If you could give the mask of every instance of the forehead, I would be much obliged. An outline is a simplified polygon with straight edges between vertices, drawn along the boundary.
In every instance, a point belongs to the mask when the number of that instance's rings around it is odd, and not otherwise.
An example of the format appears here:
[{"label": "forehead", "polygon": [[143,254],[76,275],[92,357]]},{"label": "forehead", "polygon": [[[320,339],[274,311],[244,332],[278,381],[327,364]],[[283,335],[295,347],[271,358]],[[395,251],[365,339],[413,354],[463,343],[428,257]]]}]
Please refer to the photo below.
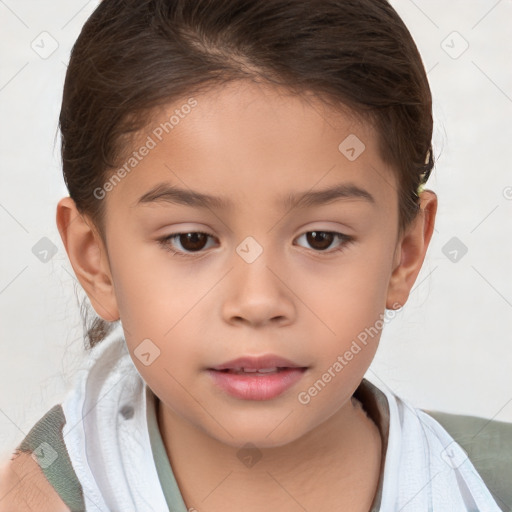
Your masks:
[{"label": "forehead", "polygon": [[120,166],[126,168],[125,176],[116,187],[113,195],[131,209],[141,208],[159,202],[158,196],[194,206],[229,209],[244,205],[254,196],[259,202],[263,197],[276,207],[306,206],[328,200],[336,195],[355,200],[365,200],[377,203],[396,199],[396,186],[394,173],[380,158],[377,135],[373,127],[348,111],[336,110],[311,95],[294,95],[285,90],[266,85],[236,81],[172,103],[155,112],[151,122],[136,137]]}]

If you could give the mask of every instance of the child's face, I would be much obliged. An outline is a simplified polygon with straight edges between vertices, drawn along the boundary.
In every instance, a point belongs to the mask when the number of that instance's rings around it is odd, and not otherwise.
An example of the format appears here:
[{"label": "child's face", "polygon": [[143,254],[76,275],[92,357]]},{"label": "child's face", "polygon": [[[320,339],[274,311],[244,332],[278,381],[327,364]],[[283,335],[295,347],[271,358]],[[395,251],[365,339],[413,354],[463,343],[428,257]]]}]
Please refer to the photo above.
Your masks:
[{"label": "child's face", "polygon": [[[170,107],[132,147],[141,159],[107,196],[106,234],[115,308],[122,320],[128,346],[139,372],[175,420],[188,422],[219,441],[238,447],[249,440],[259,446],[276,446],[295,440],[351,404],[349,398],[359,384],[376,351],[385,310],[405,301],[412,282],[403,284],[393,271],[401,261],[396,177],[379,157],[375,132],[311,100],[285,96],[274,89],[238,82],[194,97],[198,105],[183,109],[187,99]],[[264,400],[235,397],[217,385],[209,369],[240,356],[278,355],[308,369],[282,394]],[[138,203],[139,199],[159,183],[223,199],[231,205],[204,207],[161,201]],[[292,207],[284,200],[345,184],[349,193],[329,202]],[[169,240],[170,247],[189,256],[172,255],[158,240],[177,232],[206,232],[211,237]],[[180,121],[159,141],[154,131],[176,111]],[[142,157],[140,149],[150,135],[156,145]],[[342,233],[351,239],[332,237],[311,231]],[[331,374],[314,391],[310,390],[325,373]],[[241,379],[266,378],[250,375]],[[353,194],[355,187],[365,192]]]}]

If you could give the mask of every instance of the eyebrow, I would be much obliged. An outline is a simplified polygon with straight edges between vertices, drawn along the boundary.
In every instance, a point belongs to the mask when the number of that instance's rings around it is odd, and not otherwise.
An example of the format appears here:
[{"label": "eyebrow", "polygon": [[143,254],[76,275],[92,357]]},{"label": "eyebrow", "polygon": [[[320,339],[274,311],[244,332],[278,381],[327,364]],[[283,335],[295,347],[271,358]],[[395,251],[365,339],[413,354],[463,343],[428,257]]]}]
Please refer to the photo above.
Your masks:
[{"label": "eyebrow", "polygon": [[[176,204],[194,207],[220,210],[232,208],[233,202],[226,198],[213,196],[195,191],[182,189],[165,182],[156,185],[140,197],[134,206],[162,203]],[[314,207],[330,203],[337,200],[360,199],[375,204],[375,199],[369,192],[351,183],[343,183],[321,190],[286,195],[279,201],[285,209]]]}]

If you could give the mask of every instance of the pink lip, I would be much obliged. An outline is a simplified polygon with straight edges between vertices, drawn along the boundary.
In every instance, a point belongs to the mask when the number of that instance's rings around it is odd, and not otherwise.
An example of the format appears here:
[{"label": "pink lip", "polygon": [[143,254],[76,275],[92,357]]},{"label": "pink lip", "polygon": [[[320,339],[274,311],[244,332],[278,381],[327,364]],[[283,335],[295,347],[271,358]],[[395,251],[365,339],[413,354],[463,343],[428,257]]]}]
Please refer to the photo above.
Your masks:
[{"label": "pink lip", "polygon": [[[298,365],[291,361],[274,355],[255,357],[248,356],[238,358],[208,369],[208,372],[216,385],[232,396],[246,400],[267,400],[277,397],[300,380],[307,369]],[[255,370],[274,368],[278,367],[279,371],[265,374],[254,373],[240,374],[225,370],[236,370],[241,368]]]},{"label": "pink lip", "polygon": [[268,400],[277,397],[292,386],[302,378],[306,368],[288,368],[276,373],[259,375],[252,374],[242,375],[212,369],[208,370],[214,382],[223,390],[234,397],[246,400]]}]

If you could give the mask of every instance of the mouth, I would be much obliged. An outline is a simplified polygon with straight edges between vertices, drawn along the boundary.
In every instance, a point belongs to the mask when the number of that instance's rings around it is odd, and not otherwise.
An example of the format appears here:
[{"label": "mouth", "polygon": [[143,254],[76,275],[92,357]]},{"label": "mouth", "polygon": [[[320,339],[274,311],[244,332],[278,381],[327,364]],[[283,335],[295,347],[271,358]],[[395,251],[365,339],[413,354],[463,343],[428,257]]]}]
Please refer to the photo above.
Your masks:
[{"label": "mouth", "polygon": [[236,373],[242,372],[245,373],[263,373],[261,374],[275,373],[287,369],[307,368],[292,361],[276,355],[270,354],[271,355],[251,356],[243,356],[208,369],[219,371],[230,371]]},{"label": "mouth", "polygon": [[212,369],[210,370],[226,373],[240,375],[263,376],[273,374],[281,373],[288,370],[305,370],[305,367],[283,367],[265,368],[257,369],[253,368],[249,368],[239,367],[241,368],[219,369]]},{"label": "mouth", "polygon": [[299,365],[286,359],[272,355],[268,356],[252,357],[251,356],[239,358],[207,369],[214,384],[232,397],[245,400],[269,400],[278,396],[293,386],[301,379],[309,367]]}]

